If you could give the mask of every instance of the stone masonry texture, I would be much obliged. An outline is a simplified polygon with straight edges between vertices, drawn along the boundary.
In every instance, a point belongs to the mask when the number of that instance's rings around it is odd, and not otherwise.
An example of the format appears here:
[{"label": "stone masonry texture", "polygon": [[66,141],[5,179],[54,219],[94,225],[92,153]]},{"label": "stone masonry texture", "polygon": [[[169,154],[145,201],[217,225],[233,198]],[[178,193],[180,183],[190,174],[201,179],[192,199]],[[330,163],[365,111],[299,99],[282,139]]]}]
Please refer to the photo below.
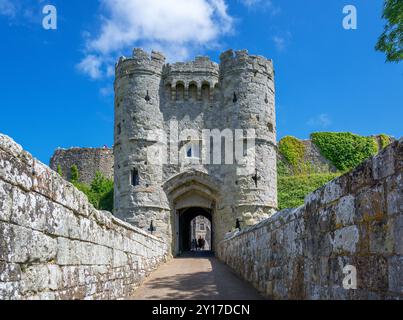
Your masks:
[{"label": "stone masonry texture", "polygon": [[[257,225],[236,233],[230,234],[218,246],[216,255],[231,267],[242,277],[251,283],[269,298],[280,299],[403,299],[403,139],[395,142],[373,158],[366,161],[352,172],[334,180],[308,196],[305,205],[295,209],[284,210]],[[345,290],[342,283],[345,276],[342,269],[347,265],[355,266],[357,271],[357,290]]]},{"label": "stone masonry texture", "polygon": [[71,166],[76,165],[79,172],[79,181],[90,185],[98,171],[99,172],[109,179],[113,179],[113,167],[114,161],[113,150],[106,147],[104,148],[81,148],[57,149],[50,160],[50,167],[56,172],[59,166],[60,166],[63,178],[69,181],[71,177]]},{"label": "stone masonry texture", "polygon": [[114,217],[110,213],[95,210],[84,195],[52,170],[35,159],[12,140],[4,135],[0,135],[0,300],[19,299],[120,299],[130,297],[146,276],[169,257],[167,245],[159,239]]},{"label": "stone masonry texture", "polygon": [[[164,55],[157,52],[147,53],[140,49],[135,49],[131,58],[121,57],[116,66],[115,93],[115,137],[114,141],[115,216],[146,230],[152,220],[157,228],[157,233],[172,243],[173,254],[181,253],[178,247],[179,217],[190,202],[193,207],[200,207],[211,212],[214,229],[213,248],[235,225],[237,218],[247,225],[253,225],[270,216],[277,208],[276,134],[274,73],[272,61],[260,56],[249,55],[246,50],[234,52],[230,50],[220,55],[220,65],[213,62],[207,57],[197,57],[193,62],[166,64]],[[256,129],[256,152],[246,156],[256,158],[256,170],[247,174],[239,175],[239,170],[244,168],[245,164],[237,163],[223,165],[223,156],[219,164],[194,163],[191,159],[183,159],[175,163],[171,153],[171,144],[149,135],[157,130],[167,133],[171,139],[176,135],[180,149],[190,143],[201,145],[202,131],[217,129],[221,133],[228,128],[233,134],[236,129],[243,130],[242,142],[248,145],[252,137],[247,134],[248,129]],[[154,163],[146,156],[150,146],[166,143],[169,156],[168,163]],[[136,186],[130,183],[133,172],[138,172],[139,182]],[[188,129],[198,133],[197,137],[186,135]],[[177,121],[177,128],[172,127],[172,121]],[[158,154],[153,159],[162,158]]]}]

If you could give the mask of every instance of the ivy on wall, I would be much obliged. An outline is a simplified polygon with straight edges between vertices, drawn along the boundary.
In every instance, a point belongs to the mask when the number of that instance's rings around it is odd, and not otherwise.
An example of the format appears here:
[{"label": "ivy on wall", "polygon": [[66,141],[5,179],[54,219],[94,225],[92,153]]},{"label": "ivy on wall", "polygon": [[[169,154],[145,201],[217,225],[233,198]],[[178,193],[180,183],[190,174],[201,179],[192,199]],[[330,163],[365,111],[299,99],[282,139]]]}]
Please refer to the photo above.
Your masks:
[{"label": "ivy on wall", "polygon": [[352,169],[368,158],[375,155],[378,151],[378,146],[374,137],[365,137],[346,132],[344,133],[319,132],[311,134],[311,138],[313,142],[319,149],[322,155],[333,163],[334,166],[339,170],[344,172]]},{"label": "ivy on wall", "polygon": [[311,134],[311,141],[319,148],[321,155],[330,161],[337,168],[338,172],[334,173],[330,172],[320,173],[311,168],[312,163],[306,162],[305,158],[306,148],[302,141],[294,137],[288,136],[280,140],[279,145],[279,152],[281,156],[277,163],[278,181],[278,193],[279,209],[297,207],[303,204],[305,196],[314,191],[333,179],[345,172],[354,168],[368,158],[376,154],[379,148],[384,148],[392,142],[392,138],[386,134],[382,134],[375,137],[365,137],[350,133],[319,132]]},{"label": "ivy on wall", "polygon": [[291,176],[278,176],[278,197],[279,209],[282,210],[288,208],[293,208],[298,207],[304,204],[304,200],[307,195],[321,187],[325,184],[332,180],[340,175],[340,173],[322,173],[318,174],[303,175]]},{"label": "ivy on wall", "polygon": [[303,173],[305,165],[304,164],[304,157],[306,149],[304,143],[300,140],[292,136],[287,136],[280,140],[279,145],[279,151],[285,160],[291,167],[293,173]]},{"label": "ivy on wall", "polygon": [[385,134],[380,134],[379,137],[381,145],[382,150],[383,149],[388,146],[388,145],[392,143],[392,141],[391,137]]}]

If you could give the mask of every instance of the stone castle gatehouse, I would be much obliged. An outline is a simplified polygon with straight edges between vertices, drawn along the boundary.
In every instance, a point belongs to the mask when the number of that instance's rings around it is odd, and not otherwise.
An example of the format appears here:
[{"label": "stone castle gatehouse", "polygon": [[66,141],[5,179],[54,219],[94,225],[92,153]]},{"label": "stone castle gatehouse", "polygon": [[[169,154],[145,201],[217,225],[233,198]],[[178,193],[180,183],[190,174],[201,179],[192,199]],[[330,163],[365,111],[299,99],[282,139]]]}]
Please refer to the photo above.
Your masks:
[{"label": "stone castle gatehouse", "polygon": [[[204,57],[197,57],[193,62],[167,64],[162,54],[153,51],[150,55],[140,49],[135,49],[131,58],[121,57],[116,66],[115,93],[115,137],[114,142],[115,216],[148,231],[152,222],[156,234],[170,241],[174,256],[190,248],[190,221],[200,215],[210,220],[212,231],[212,250],[224,238],[225,234],[234,229],[238,219],[242,226],[252,225],[270,216],[277,209],[276,135],[274,73],[272,61],[260,56],[249,55],[247,51],[226,51],[221,56],[219,65]],[[233,150],[223,146],[218,152],[221,159],[217,162],[209,143],[214,143],[213,136],[208,143],[201,141],[205,129],[220,131],[218,139],[226,142],[243,143],[243,157],[254,162],[253,170],[244,170],[248,163],[235,160],[230,163],[223,161]],[[167,151],[166,162],[162,161],[163,155],[157,152],[153,157],[149,153],[156,145]],[[204,163],[205,149],[213,161]],[[253,140],[253,152],[248,152]],[[250,135],[250,129],[254,129],[254,136]],[[235,129],[243,134],[237,135]]]}]

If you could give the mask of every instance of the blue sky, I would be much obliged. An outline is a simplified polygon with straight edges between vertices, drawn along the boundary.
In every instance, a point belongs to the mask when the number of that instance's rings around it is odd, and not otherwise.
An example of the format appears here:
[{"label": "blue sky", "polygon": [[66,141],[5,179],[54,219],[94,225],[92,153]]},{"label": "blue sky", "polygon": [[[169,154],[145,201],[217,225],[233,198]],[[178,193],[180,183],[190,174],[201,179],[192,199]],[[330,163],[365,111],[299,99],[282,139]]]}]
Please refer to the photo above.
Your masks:
[{"label": "blue sky", "polygon": [[[47,163],[55,148],[76,146],[93,147],[113,144],[113,62],[121,55],[129,56],[133,47],[155,48],[164,51],[171,61],[192,59],[196,55],[209,55],[218,62],[219,53],[229,48],[248,49],[250,53],[262,55],[274,59],[276,72],[278,136],[292,135],[307,139],[310,133],[316,131],[349,131],[364,135],[385,133],[398,137],[402,136],[403,102],[403,64],[386,64],[384,55],[373,49],[385,23],[381,19],[383,0],[334,0],[330,1],[316,0],[130,0],[47,0],[0,0],[0,33],[1,39],[0,62],[0,132],[11,136],[41,161]],[[58,17],[57,30],[45,30],[42,26],[42,9],[45,4],[56,5]],[[342,25],[343,7],[350,3],[357,8],[358,30],[345,30]]]}]

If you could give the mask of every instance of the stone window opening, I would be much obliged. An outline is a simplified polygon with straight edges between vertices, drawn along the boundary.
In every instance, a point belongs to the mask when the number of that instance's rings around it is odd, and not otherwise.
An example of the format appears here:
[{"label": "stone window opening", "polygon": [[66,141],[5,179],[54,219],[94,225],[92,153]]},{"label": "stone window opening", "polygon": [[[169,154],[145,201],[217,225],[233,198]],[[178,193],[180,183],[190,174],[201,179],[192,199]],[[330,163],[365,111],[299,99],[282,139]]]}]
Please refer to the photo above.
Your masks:
[{"label": "stone window opening", "polygon": [[205,101],[205,102],[210,100],[210,85],[208,83],[204,83],[202,86],[201,90],[202,94],[202,100]]},{"label": "stone window opening", "polygon": [[268,122],[267,126],[269,131],[272,133],[274,132],[274,127],[272,123],[270,122]]},{"label": "stone window opening", "polygon": [[191,159],[198,159],[200,158],[200,154],[199,143],[195,142],[191,142],[187,145],[186,150],[186,158]]},{"label": "stone window opening", "polygon": [[140,184],[140,179],[138,170],[135,167],[133,170],[132,168],[131,175],[131,182],[132,186],[139,186]]},{"label": "stone window opening", "polygon": [[121,125],[120,122],[117,126],[117,134],[120,135],[122,130],[121,129]]},{"label": "stone window opening", "polygon": [[197,85],[195,83],[191,83],[189,86],[189,99],[192,101],[197,101]]},{"label": "stone window opening", "polygon": [[184,85],[180,83],[181,84],[177,84],[176,89],[176,101],[182,101],[184,100],[185,90]]},{"label": "stone window opening", "polygon": [[151,101],[151,97],[149,95],[149,91],[147,90],[145,98],[145,100],[147,103]]},{"label": "stone window opening", "polygon": [[233,103],[237,103],[238,100],[236,92],[234,92],[233,99]]}]

